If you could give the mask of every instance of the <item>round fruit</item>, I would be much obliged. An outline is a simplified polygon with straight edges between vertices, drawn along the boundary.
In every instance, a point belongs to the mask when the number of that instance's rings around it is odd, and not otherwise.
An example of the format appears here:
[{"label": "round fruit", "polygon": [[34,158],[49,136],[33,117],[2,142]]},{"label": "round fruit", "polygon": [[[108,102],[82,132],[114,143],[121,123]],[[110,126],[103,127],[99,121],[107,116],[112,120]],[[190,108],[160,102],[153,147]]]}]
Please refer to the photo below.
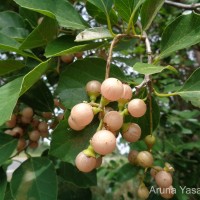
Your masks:
[{"label": "round fruit", "polygon": [[154,177],[155,179],[155,177],[158,172],[163,170],[163,168],[159,166],[153,166],[153,168],[151,168],[150,173],[153,179]]},{"label": "round fruit", "polygon": [[147,151],[142,151],[138,153],[137,157],[137,161],[138,165],[140,165],[142,167],[147,168],[152,166],[153,164],[153,158],[152,154]]},{"label": "round fruit", "polygon": [[141,184],[138,189],[137,193],[139,198],[143,199],[147,199],[149,196],[149,191],[147,187],[143,184]]},{"label": "round fruit", "polygon": [[123,134],[123,137],[126,141],[131,142],[135,142],[139,140],[141,136],[141,129],[139,125],[135,123],[130,123],[127,130],[121,134]]},{"label": "round fruit", "polygon": [[72,62],[73,62],[74,58],[74,55],[72,54],[68,54],[66,55],[62,55],[60,58],[63,62],[68,64]]},{"label": "round fruit", "polygon": [[21,117],[21,122],[24,124],[30,124],[32,120],[32,118],[27,117],[29,118],[22,116]]},{"label": "round fruit", "polygon": [[81,152],[76,156],[75,163],[77,168],[81,171],[86,173],[91,171],[95,168],[96,164],[96,159],[93,157],[89,157],[82,152]]},{"label": "round fruit", "polygon": [[156,174],[155,179],[155,180],[157,184],[160,188],[168,188],[171,184],[172,186],[172,180],[173,182],[171,174],[165,171],[160,171]]},{"label": "round fruit", "polygon": [[175,190],[171,184],[168,188],[160,188],[160,194],[163,198],[168,199],[170,199],[174,196]]},{"label": "round fruit", "polygon": [[120,99],[126,100],[130,100],[132,97],[132,88],[127,84],[123,84],[123,93]]},{"label": "round fruit", "polygon": [[40,132],[40,136],[43,138],[48,138],[49,134],[49,132]]},{"label": "round fruit", "polygon": [[123,121],[123,117],[119,112],[115,111],[111,111],[107,113],[106,113],[103,119],[104,125],[105,123],[106,128],[112,131],[116,131],[120,129],[122,127]]},{"label": "round fruit", "polygon": [[39,140],[40,138],[40,132],[38,130],[34,130],[29,133],[29,138],[30,140],[35,142]]},{"label": "round fruit", "polygon": [[12,129],[13,135],[14,136],[22,137],[20,136],[22,136],[24,132],[22,128],[20,127],[16,127]]},{"label": "round fruit", "polygon": [[151,135],[147,135],[144,140],[148,148],[151,149],[155,143],[156,141],[156,140],[155,136]]},{"label": "round fruit", "polygon": [[17,118],[15,114],[12,114],[11,119],[10,120],[6,122],[6,126],[9,128],[14,128],[15,127]]},{"label": "round fruit", "polygon": [[101,130],[97,132],[93,135],[93,136],[91,140],[91,144],[95,152],[101,155],[105,155],[110,153],[115,150],[116,144],[116,138],[113,133],[107,130]]},{"label": "round fruit", "polygon": [[74,120],[70,117],[72,116],[69,116],[68,121],[68,123],[71,129],[78,131],[79,131],[85,128],[85,126],[80,126],[74,122]]},{"label": "round fruit", "polygon": [[18,141],[17,147],[17,151],[19,151],[19,152],[23,150],[26,146],[26,140],[24,138],[20,138]]},{"label": "round fruit", "polygon": [[34,113],[32,108],[31,107],[27,107],[23,109],[22,112],[22,116],[26,118],[32,118]]},{"label": "round fruit", "polygon": [[100,95],[101,89],[101,83],[99,81],[93,80],[91,81],[89,81],[86,85],[86,91],[88,94],[89,95],[94,95],[96,97]]},{"label": "round fruit", "polygon": [[142,117],[145,113],[147,109],[146,105],[143,100],[139,99],[135,99],[131,100],[128,104],[128,110],[130,114],[134,117]]},{"label": "round fruit", "polygon": [[119,80],[115,78],[109,78],[105,80],[104,80],[101,86],[101,93],[107,100],[112,101],[116,101],[120,99],[123,93],[123,86],[120,80]]},{"label": "round fruit", "polygon": [[92,106],[86,103],[80,103],[76,105],[72,108],[71,113],[71,117],[74,122],[81,127],[85,126],[89,124],[90,124],[93,119],[94,115],[93,111]]},{"label": "round fruit", "polygon": [[81,59],[83,56],[83,52],[78,52],[74,54],[75,56],[76,57],[78,58],[76,59]]},{"label": "round fruit", "polygon": [[137,164],[137,159],[138,151],[134,150],[131,150],[128,155],[128,159],[130,163],[134,165]]},{"label": "round fruit", "polygon": [[38,126],[38,130],[41,132],[48,132],[48,124],[45,122],[40,122]]}]

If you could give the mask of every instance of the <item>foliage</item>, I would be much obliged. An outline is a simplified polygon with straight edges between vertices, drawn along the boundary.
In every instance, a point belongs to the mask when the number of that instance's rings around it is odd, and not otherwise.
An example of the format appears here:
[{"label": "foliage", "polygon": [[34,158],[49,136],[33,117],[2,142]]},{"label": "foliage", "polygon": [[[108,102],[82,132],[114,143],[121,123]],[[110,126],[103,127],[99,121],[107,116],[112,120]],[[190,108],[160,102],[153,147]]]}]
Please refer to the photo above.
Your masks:
[{"label": "foliage", "polygon": [[[200,106],[200,18],[198,1],[180,1],[182,8],[173,5],[162,0],[90,0],[86,1],[62,0],[57,1],[49,0],[44,1],[34,0],[10,0],[1,3],[0,8],[0,109],[0,200],[9,199],[24,200],[33,199],[40,200],[73,199],[92,199],[96,200],[107,199],[137,199],[137,188],[143,181],[150,191],[155,182],[150,175],[150,169],[142,169],[129,163],[127,157],[130,150],[144,151],[148,149],[143,140],[146,135],[153,134],[156,138],[156,143],[151,150],[154,158],[154,164],[163,167],[169,162],[175,170],[173,177],[173,187],[177,188],[173,199],[199,199],[200,192],[196,193],[182,191],[180,187],[198,188],[200,173],[198,169],[200,160],[199,156]],[[88,173],[80,172],[75,165],[75,159],[78,153],[88,147],[91,138],[98,127],[99,121],[99,116],[95,116],[91,124],[79,132],[71,129],[68,123],[70,112],[73,106],[84,101],[91,102],[85,90],[85,85],[91,80],[104,81],[108,76],[117,78],[122,82],[130,85],[133,90],[133,98],[142,98],[147,104],[147,113],[142,118],[134,118],[130,115],[125,117],[125,122],[133,122],[140,125],[142,132],[141,140],[133,143],[127,143],[119,133],[117,149],[111,154],[104,157],[101,167]],[[30,134],[35,128],[35,123],[44,122],[48,124],[48,136],[45,131],[41,131],[41,138],[39,142],[29,140]],[[21,126],[25,135],[11,133],[13,128],[8,126],[8,121],[12,118],[14,113],[17,117],[17,126]],[[23,109],[29,106],[35,111],[32,121],[28,123],[23,122]],[[26,159],[14,172],[10,181],[8,175],[12,163],[22,157]],[[148,199],[163,199],[160,195],[151,193]],[[19,143],[22,139],[26,142],[24,147],[20,150]],[[117,110],[117,104],[113,102],[108,105]],[[189,11],[185,12],[184,7],[187,2]],[[64,61],[63,56],[67,56],[68,61]],[[97,104],[101,101],[98,97]],[[46,116],[50,112],[50,117]]]}]

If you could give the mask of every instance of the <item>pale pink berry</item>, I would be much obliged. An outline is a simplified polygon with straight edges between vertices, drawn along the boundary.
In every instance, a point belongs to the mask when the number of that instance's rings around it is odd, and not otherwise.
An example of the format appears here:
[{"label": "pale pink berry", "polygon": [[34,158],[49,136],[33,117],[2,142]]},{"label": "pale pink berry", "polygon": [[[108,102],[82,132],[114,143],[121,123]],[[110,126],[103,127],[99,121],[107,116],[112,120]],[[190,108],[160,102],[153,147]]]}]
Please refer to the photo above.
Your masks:
[{"label": "pale pink berry", "polygon": [[126,100],[130,100],[132,97],[132,88],[127,84],[123,84],[123,93],[120,99]]},{"label": "pale pink berry", "polygon": [[93,135],[93,136],[91,140],[91,144],[95,152],[101,155],[105,155],[110,153],[113,152],[116,146],[116,138],[113,133],[107,130],[101,130],[97,132]]},{"label": "pale pink berry", "polygon": [[137,164],[137,159],[138,151],[136,150],[131,150],[128,155],[128,159],[130,163],[134,165]]},{"label": "pale pink berry", "polygon": [[68,64],[72,62],[73,62],[74,58],[74,55],[72,54],[65,54],[67,55],[62,55],[60,58],[62,61],[63,62]]},{"label": "pale pink berry", "polygon": [[24,131],[21,127],[16,127],[12,129],[13,136],[17,136],[21,137],[23,135]]},{"label": "pale pink berry", "polygon": [[96,158],[92,157],[90,157],[86,155],[82,152],[80,152],[77,156],[75,160],[76,167],[82,172],[83,172],[87,173],[91,171],[95,168],[96,164]]},{"label": "pale pink berry", "polygon": [[123,117],[119,112],[115,111],[111,111],[107,113],[106,113],[103,119],[104,125],[105,123],[106,128],[112,131],[116,131],[120,129],[122,127],[123,121]]},{"label": "pale pink berry", "polygon": [[40,132],[38,130],[34,130],[29,133],[29,138],[30,140],[35,142],[39,140],[40,138]]},{"label": "pale pink berry", "polygon": [[68,121],[68,123],[71,129],[78,131],[79,131],[85,128],[85,126],[80,126],[74,122],[74,120],[70,117],[72,116],[69,116]]},{"label": "pale pink berry", "polygon": [[142,167],[147,168],[152,166],[153,164],[153,157],[151,153],[147,151],[142,151],[138,153],[137,158],[137,164],[141,166]]},{"label": "pale pink berry", "polygon": [[14,128],[15,127],[17,118],[15,114],[12,114],[11,119],[10,120],[6,122],[6,126],[9,128]]},{"label": "pale pink berry", "polygon": [[26,118],[32,118],[34,113],[32,108],[31,107],[27,107],[23,109],[22,112],[22,116]]},{"label": "pale pink berry", "polygon": [[176,193],[176,189],[172,187],[174,186],[170,185],[169,187],[165,188],[160,188],[160,194],[163,198],[167,199],[171,199],[174,195]]},{"label": "pale pink berry", "polygon": [[141,129],[139,125],[135,123],[130,123],[127,130],[122,133],[123,135],[123,137],[126,141],[131,142],[135,142],[139,140],[141,136]]},{"label": "pale pink berry", "polygon": [[128,110],[130,114],[134,117],[139,118],[137,117],[142,117],[145,113],[147,109],[147,107],[143,100],[139,99],[135,99],[131,100],[128,104]]},{"label": "pale pink berry", "polygon": [[94,115],[93,111],[92,106],[86,103],[80,103],[76,105],[72,108],[71,113],[71,117],[74,122],[81,127],[85,126],[89,124],[90,124],[93,119]]},{"label": "pale pink berry", "polygon": [[120,80],[119,80],[115,78],[109,78],[105,80],[104,80],[101,86],[101,93],[107,100],[112,101],[116,101],[120,99],[123,93],[123,86]]},{"label": "pale pink berry", "polygon": [[166,188],[170,186],[171,184],[172,186],[172,180],[173,182],[171,174],[165,171],[160,171],[156,174],[155,179],[155,180],[158,186],[162,188]]},{"label": "pale pink berry", "polygon": [[38,130],[41,132],[48,132],[48,124],[45,122],[40,122],[38,126]]},{"label": "pale pink berry", "polygon": [[100,95],[101,89],[101,83],[99,81],[93,80],[91,81],[89,81],[86,85],[86,91],[89,95],[93,95],[97,97],[98,96]]}]

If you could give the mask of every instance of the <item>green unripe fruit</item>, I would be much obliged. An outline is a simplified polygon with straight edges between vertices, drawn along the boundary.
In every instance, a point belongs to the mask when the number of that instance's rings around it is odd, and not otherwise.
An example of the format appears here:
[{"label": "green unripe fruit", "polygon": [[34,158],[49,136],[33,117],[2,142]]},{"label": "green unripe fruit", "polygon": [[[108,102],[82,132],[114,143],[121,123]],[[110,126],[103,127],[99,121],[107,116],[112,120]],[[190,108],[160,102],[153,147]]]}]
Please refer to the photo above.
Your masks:
[{"label": "green unripe fruit", "polygon": [[147,135],[144,140],[145,142],[145,143],[150,150],[154,145],[156,141],[156,140],[155,136],[151,135]]}]

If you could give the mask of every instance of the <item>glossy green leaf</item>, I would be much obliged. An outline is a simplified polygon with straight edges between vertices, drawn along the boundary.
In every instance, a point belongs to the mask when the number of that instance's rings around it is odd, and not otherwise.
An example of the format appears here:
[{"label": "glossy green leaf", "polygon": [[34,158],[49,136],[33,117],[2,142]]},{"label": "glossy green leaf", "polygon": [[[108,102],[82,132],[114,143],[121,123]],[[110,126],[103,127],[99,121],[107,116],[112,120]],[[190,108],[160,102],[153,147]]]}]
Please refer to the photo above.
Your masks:
[{"label": "glossy green leaf", "polygon": [[77,29],[83,29],[87,27],[87,25],[72,5],[72,4],[67,1],[63,0],[56,1],[54,0],[43,1],[37,0],[28,0],[30,1],[24,0],[16,0],[14,1],[22,7],[38,12],[52,18],[57,20],[60,26],[68,28]]},{"label": "glossy green leaf", "polygon": [[37,82],[26,92],[26,93],[21,96],[20,100],[24,102],[25,104],[30,106],[31,107],[35,110],[42,112],[53,112],[54,108],[54,106],[53,97],[51,92],[45,83],[41,80]]},{"label": "glossy green leaf", "polygon": [[23,56],[27,57],[31,57],[35,59],[38,59],[35,55],[30,52],[26,52],[21,50],[19,50],[20,43],[13,39],[1,33],[0,34],[0,48],[1,50],[15,52]]},{"label": "glossy green leaf", "polygon": [[100,9],[100,10],[106,14],[106,16],[109,15],[109,11],[110,11],[112,7],[112,2],[113,4],[112,0],[89,0],[87,1]]},{"label": "glossy green leaf", "polygon": [[3,11],[5,12],[0,12],[0,30],[5,28],[8,27],[12,27],[25,28],[25,25],[23,19],[20,15],[15,12],[11,11]]},{"label": "glossy green leaf", "polygon": [[20,47],[20,49],[30,49],[46,45],[49,42],[53,40],[56,36],[58,31],[58,27],[57,23],[54,19],[48,18],[44,18],[41,23],[41,24],[38,25],[23,42]]},{"label": "glossy green leaf", "polygon": [[21,69],[26,66],[24,64],[24,63],[20,61],[14,60],[0,60],[0,76],[2,76],[13,72]]},{"label": "glossy green leaf", "polygon": [[151,75],[154,74],[159,73],[166,69],[170,70],[176,73],[178,73],[176,69],[173,67],[169,65],[165,67],[153,65],[154,64],[141,63],[137,62],[133,67],[134,70],[142,74],[148,75],[147,74]]},{"label": "glossy green leaf", "polygon": [[[121,16],[124,21],[129,22],[130,18],[133,12],[134,13],[136,14],[136,12],[141,4],[143,3],[143,0],[142,1],[140,0],[114,0],[116,10],[117,10],[119,15]],[[134,23],[135,23],[137,19],[137,15],[135,15],[134,19]]]},{"label": "glossy green leaf", "polygon": [[4,34],[5,35],[6,35],[17,40],[22,40],[27,37],[28,33],[28,30],[27,30],[23,28],[8,27],[3,29],[0,31],[0,32]]},{"label": "glossy green leaf", "polygon": [[[104,80],[105,75],[105,71],[106,61],[102,59],[96,58],[87,58],[85,59],[79,60],[69,65],[67,69],[61,73],[60,80],[59,80],[57,89],[57,93],[61,99],[62,103],[68,108],[72,108],[75,104],[79,103],[88,99],[87,95],[85,91],[85,86],[88,81],[93,80],[97,80],[101,82]],[[126,81],[127,79],[120,69],[112,64],[111,71],[111,77],[115,77],[118,78],[123,81]]]},{"label": "glossy green leaf", "polygon": [[161,52],[159,56],[158,55],[158,59],[161,59],[168,56],[172,53],[178,50],[186,48],[191,46],[200,42],[200,15],[198,14],[192,13],[188,15],[184,15],[180,16],[167,26],[162,36],[161,47]]},{"label": "glossy green leaf", "polygon": [[70,36],[64,36],[66,35],[62,36],[48,44],[45,50],[45,56],[47,57],[58,56],[67,54],[71,54],[88,50],[94,49],[100,47],[104,44],[104,42],[86,43],[80,43],[74,42],[75,38]]},{"label": "glossy green leaf", "polygon": [[65,181],[73,184],[79,187],[88,187],[97,185],[97,181],[96,172],[94,169],[92,172],[88,173],[84,173],[79,171],[76,167],[69,163],[63,162],[60,165],[60,166],[57,171],[58,176],[61,176]]},{"label": "glossy green leaf", "polygon": [[141,18],[141,22],[143,30],[147,30],[150,26],[152,22],[161,8],[164,3],[164,0],[153,0],[155,1],[150,0],[146,0],[142,6],[142,8],[140,14]]},{"label": "glossy green leaf", "polygon": [[108,179],[109,179],[116,182],[124,182],[133,178],[134,176],[138,175],[138,167],[135,166],[130,164],[131,163],[127,163],[123,165],[119,168],[115,170],[108,175]]},{"label": "glossy green leaf", "polygon": [[107,28],[101,27],[95,27],[97,28],[93,28],[87,29],[79,33],[76,37],[75,41],[79,42],[80,41],[88,41],[92,40],[101,39],[113,38],[113,37]]},{"label": "glossy green leaf", "polygon": [[6,172],[2,169],[4,168],[0,168],[0,175],[1,179],[0,184],[0,199],[3,200],[4,200],[5,195],[6,191],[7,183],[7,179]]},{"label": "glossy green leaf", "polygon": [[[107,24],[107,17],[104,11],[103,11],[93,4],[88,1],[87,1],[86,5],[86,9],[89,15],[91,15],[98,23],[103,24]],[[117,24],[118,20],[118,17],[114,9],[110,9],[108,12],[108,13],[110,20],[111,24]]]},{"label": "glossy green leaf", "polygon": [[61,178],[58,177],[59,183],[58,199],[61,200],[66,200],[66,196],[67,198],[67,200],[92,200],[92,193],[90,189],[88,188],[81,188],[76,186],[76,185],[66,182]]},{"label": "glossy green leaf", "polygon": [[50,155],[52,155],[62,160],[63,161],[68,162],[74,164],[76,156],[82,151],[87,148],[88,144],[89,146],[89,141],[95,132],[97,128],[98,124],[94,122],[81,131],[75,131],[69,128],[68,123],[68,119],[63,119],[59,124],[53,132],[50,149]]},{"label": "glossy green leaf", "polygon": [[12,136],[5,134],[1,132],[0,135],[0,165],[1,165],[7,160],[8,160],[16,148],[17,146],[17,139],[13,138]]},{"label": "glossy green leaf", "polygon": [[46,158],[42,157],[33,157],[35,158],[30,158],[20,165],[20,167],[15,170],[12,177],[10,185],[11,189],[12,195],[16,200],[27,200],[31,199],[44,200],[53,200],[57,199],[57,181],[56,172],[54,167],[51,161]]},{"label": "glossy green leaf", "polygon": [[184,100],[189,101],[195,106],[200,107],[200,68],[196,69],[198,70],[195,70],[185,83],[181,89],[177,92]]},{"label": "glossy green leaf", "polygon": [[49,60],[47,61],[42,63],[37,66],[31,71],[23,77],[18,78],[8,83],[0,88],[0,106],[1,104],[0,111],[0,125],[10,118],[16,104],[19,97],[23,94],[35,83],[39,80],[41,76],[45,73],[49,66],[48,67]]}]

